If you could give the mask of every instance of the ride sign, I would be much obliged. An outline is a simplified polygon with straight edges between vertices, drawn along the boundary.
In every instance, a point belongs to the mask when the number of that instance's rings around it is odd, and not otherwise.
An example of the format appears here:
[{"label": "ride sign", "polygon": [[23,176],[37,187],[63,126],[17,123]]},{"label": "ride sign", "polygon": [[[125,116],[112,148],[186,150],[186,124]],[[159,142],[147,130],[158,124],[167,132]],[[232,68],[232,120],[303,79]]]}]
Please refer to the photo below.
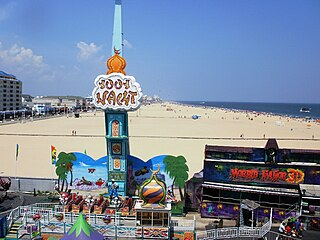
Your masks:
[{"label": "ride sign", "polygon": [[92,93],[93,101],[94,105],[98,108],[104,109],[119,110],[136,110],[140,105],[140,100],[142,96],[142,91],[140,85],[133,76],[127,76],[121,73],[116,72],[106,75],[100,75],[96,77],[95,82],[95,87]]}]

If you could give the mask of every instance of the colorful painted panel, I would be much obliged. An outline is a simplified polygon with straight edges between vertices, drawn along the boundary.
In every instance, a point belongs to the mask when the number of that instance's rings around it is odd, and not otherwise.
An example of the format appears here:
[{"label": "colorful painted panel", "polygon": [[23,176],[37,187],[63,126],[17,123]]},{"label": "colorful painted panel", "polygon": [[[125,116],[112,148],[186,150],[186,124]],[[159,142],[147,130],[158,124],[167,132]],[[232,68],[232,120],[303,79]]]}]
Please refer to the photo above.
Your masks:
[{"label": "colorful painted panel", "polygon": [[125,179],[125,172],[114,171],[110,171],[109,174],[109,178],[110,180],[113,179],[116,181],[124,181]]},{"label": "colorful painted panel", "polygon": [[174,230],[174,231],[171,235],[173,236],[171,237],[178,238],[180,240],[193,240],[195,239],[194,235],[195,237],[195,233],[194,232],[182,231],[178,231]]},{"label": "colorful painted panel", "polygon": [[129,192],[129,194],[136,195],[138,194],[138,190],[144,181],[150,178],[151,177],[151,173],[150,169],[157,169],[159,164],[160,166],[160,173],[156,174],[158,178],[165,182],[168,188],[172,188],[172,185],[173,181],[165,171],[165,167],[163,161],[167,155],[162,155],[150,159],[146,162],[136,157],[132,156],[128,156],[128,176],[127,185]]},{"label": "colorful painted panel", "polygon": [[119,125],[120,125],[119,121],[115,120],[113,122],[112,120],[111,126],[112,124],[111,129],[112,127],[111,136],[114,137],[118,137],[120,134],[120,129]]},{"label": "colorful painted panel", "polygon": [[124,120],[125,122],[125,118],[123,114],[109,114],[108,113],[107,118],[106,126],[108,126],[108,136],[115,137],[117,137],[122,136],[127,134],[123,128],[125,125]]},{"label": "colorful painted panel", "polygon": [[[160,172],[157,174],[157,178],[165,182],[168,189],[172,190],[173,179],[169,177],[170,171],[178,178],[182,176],[183,179],[188,176],[188,168],[183,157],[175,157],[167,155],[156,156],[150,159],[146,162],[136,157],[129,155],[128,158],[127,173],[123,170],[125,166],[125,162],[121,156],[110,159],[106,156],[96,160],[85,154],[78,152],[73,152],[74,159],[70,161],[70,171],[66,169],[60,173],[63,174],[67,171],[67,177],[68,187],[72,189],[76,189],[88,191],[93,190],[98,190],[103,188],[107,188],[107,184],[109,180],[114,179],[117,181],[123,181],[127,178],[127,184],[128,194],[134,195],[138,195],[138,190],[144,181],[150,178],[151,174],[150,170],[156,170],[160,165]],[[119,161],[116,159],[120,159],[120,169],[117,171],[110,171],[108,177],[108,169],[112,169],[114,167],[119,167]],[[179,171],[172,167],[172,164],[168,163],[168,159],[177,165],[179,169]]]},{"label": "colorful painted panel", "polygon": [[113,168],[116,169],[120,169],[121,167],[121,162],[120,158],[114,158],[113,161]]},{"label": "colorful painted panel", "polygon": [[313,166],[295,166],[257,164],[255,165],[243,163],[223,163],[218,160],[216,161],[205,161],[204,166],[204,181],[212,182],[235,183],[241,183],[259,185],[296,185],[304,183],[305,184],[320,184],[320,168]]},{"label": "colorful painted panel", "polygon": [[[107,157],[103,157],[97,160],[92,159],[91,157],[85,154],[81,153],[73,153],[75,160],[71,161],[68,168],[66,168],[67,172],[67,180],[66,180],[69,184],[69,189],[75,189],[87,191],[97,190],[108,187],[106,185],[108,180],[107,177],[107,168],[108,170],[107,161]],[[60,171],[62,175],[65,172]],[[58,166],[57,169],[58,171]]]},{"label": "colorful painted panel", "polygon": [[[210,202],[204,202],[206,203],[202,203],[200,211],[201,211],[201,216],[204,217],[214,218],[218,217],[222,217],[232,219],[238,219],[240,212],[240,206],[235,204],[229,204]],[[293,217],[297,216],[293,210],[288,216],[287,213],[282,209],[273,209],[273,221],[281,222],[283,220],[287,217],[289,216]],[[270,218],[270,208],[259,208],[257,209],[256,209],[254,214],[256,219],[257,217],[260,221],[264,221]]]},{"label": "colorful painted panel", "polygon": [[204,217],[214,217],[223,216],[224,218],[237,219],[239,215],[240,208],[239,205],[235,205],[218,203],[210,202],[205,202],[207,203],[202,203],[201,208],[201,216]]},{"label": "colorful painted panel", "polygon": [[122,147],[120,142],[112,142],[111,144],[112,154],[115,155],[121,155],[122,153]]},{"label": "colorful painted panel", "polygon": [[148,238],[152,238],[159,239],[168,238],[168,228],[160,228],[162,227],[157,228],[149,227],[151,228],[145,227],[143,228],[138,228],[136,232],[136,236],[139,237]]}]

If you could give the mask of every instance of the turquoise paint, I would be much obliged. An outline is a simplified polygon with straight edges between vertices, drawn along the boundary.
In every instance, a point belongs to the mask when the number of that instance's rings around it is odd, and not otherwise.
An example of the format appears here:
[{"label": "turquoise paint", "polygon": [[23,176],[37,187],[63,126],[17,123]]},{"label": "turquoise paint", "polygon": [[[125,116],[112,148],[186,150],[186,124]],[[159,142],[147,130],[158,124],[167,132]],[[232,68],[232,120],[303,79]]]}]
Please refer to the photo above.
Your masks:
[{"label": "turquoise paint", "polygon": [[123,45],[122,28],[122,9],[121,0],[116,0],[115,3],[114,22],[113,30],[112,43],[112,55],[114,55],[114,49],[120,50],[118,55],[122,56],[123,51],[122,50]]}]

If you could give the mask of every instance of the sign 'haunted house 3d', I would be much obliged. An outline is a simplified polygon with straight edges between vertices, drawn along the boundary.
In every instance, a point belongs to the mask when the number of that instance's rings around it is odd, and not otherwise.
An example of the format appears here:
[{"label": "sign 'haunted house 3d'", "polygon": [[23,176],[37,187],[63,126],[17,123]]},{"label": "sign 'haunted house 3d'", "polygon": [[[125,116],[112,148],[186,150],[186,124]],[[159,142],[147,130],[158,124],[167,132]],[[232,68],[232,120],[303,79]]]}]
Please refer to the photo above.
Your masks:
[{"label": "sign 'haunted house 3d'", "polygon": [[[319,193],[320,187],[320,150],[296,149],[280,149],[275,139],[269,139],[264,148],[213,146],[206,145],[202,188],[203,194],[201,205],[201,215],[204,217],[211,217],[222,216],[228,218],[237,218],[239,215],[239,205],[242,200],[247,199],[252,200],[260,204],[261,208],[257,210],[257,215],[262,218],[267,217],[271,208],[274,209],[274,218],[280,220],[284,218],[287,214],[286,210],[296,206],[298,207],[292,213],[296,212],[307,215],[318,214],[320,217],[320,197]],[[316,194],[316,189],[318,189],[318,194]]]}]

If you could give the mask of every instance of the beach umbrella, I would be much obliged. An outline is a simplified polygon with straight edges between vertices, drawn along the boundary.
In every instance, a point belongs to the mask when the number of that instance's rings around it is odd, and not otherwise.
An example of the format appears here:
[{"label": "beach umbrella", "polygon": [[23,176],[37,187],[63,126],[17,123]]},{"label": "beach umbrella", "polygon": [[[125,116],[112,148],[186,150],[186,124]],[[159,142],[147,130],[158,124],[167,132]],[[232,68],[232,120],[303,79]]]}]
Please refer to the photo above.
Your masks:
[{"label": "beach umbrella", "polygon": [[87,222],[82,214],[80,214],[77,219],[77,220],[69,231],[65,234],[61,240],[103,240],[104,238],[99,232],[94,230]]}]

